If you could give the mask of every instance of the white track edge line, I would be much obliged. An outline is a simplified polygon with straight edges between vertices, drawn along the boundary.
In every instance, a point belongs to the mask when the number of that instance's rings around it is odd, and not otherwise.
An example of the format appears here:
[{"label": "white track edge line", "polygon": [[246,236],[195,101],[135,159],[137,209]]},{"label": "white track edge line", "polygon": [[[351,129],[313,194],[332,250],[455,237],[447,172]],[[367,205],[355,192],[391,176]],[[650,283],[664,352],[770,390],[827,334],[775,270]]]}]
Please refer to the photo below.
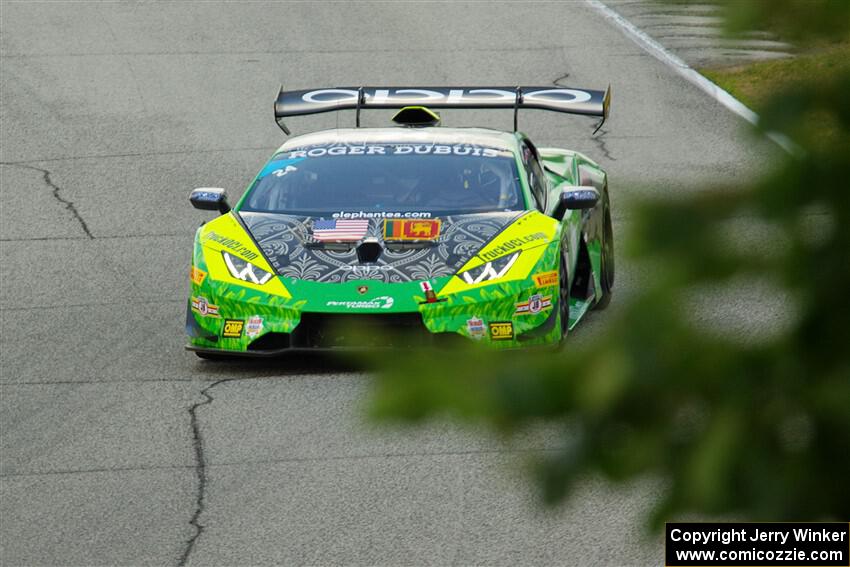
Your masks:
[{"label": "white track edge line", "polygon": [[[623,33],[649,54],[672,68],[681,76],[731,111],[757,127],[759,122],[759,116],[731,94],[691,67],[679,57],[669,51],[655,40],[617,12],[599,0],[584,0],[587,4],[605,18],[621,29]],[[797,145],[786,136],[777,132],[769,131],[764,134],[788,153],[794,155],[799,155],[803,152]]]}]

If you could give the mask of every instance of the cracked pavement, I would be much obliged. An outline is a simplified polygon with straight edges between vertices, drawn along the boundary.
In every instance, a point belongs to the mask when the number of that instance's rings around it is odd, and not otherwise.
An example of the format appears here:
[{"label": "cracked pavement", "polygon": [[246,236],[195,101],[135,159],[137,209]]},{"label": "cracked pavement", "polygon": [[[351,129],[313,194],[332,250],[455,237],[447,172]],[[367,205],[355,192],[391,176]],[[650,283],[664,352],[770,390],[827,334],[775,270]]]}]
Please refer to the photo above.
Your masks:
[{"label": "cracked pavement", "polygon": [[[543,428],[505,443],[445,422],[414,430],[386,429],[366,422],[361,412],[370,377],[333,358],[306,356],[212,364],[183,351],[183,326],[192,233],[210,215],[190,208],[187,193],[196,186],[222,186],[235,199],[282,138],[270,108],[281,82],[294,89],[349,84],[560,84],[613,89],[612,117],[594,137],[595,120],[521,112],[518,124],[540,145],[563,145],[590,155],[610,171],[616,233],[628,229],[629,196],[660,196],[693,190],[706,179],[742,179],[773,155],[774,147],[747,136],[744,124],[657,62],[581,3],[452,4],[212,3],[44,3],[2,1],[0,24],[0,455],[0,563],[5,565],[496,564],[643,565],[660,563],[661,545],[637,523],[659,489],[652,481],[609,487],[590,478],[567,505],[542,512],[521,473],[527,454],[559,446],[559,432]],[[443,120],[509,128],[512,113],[445,111]],[[352,114],[292,119],[293,132],[352,124]],[[618,258],[618,299],[626,296],[646,277]],[[593,315],[573,341],[591,340],[605,324],[605,315]],[[363,113],[364,125],[384,125],[385,113]],[[729,310],[746,313],[755,302],[749,298]]]},{"label": "cracked pavement", "polygon": [[225,379],[214,382],[200,392],[204,400],[193,405],[189,410],[195,458],[195,468],[197,475],[196,502],[195,509],[189,523],[194,527],[195,532],[188,540],[178,563],[181,567],[186,564],[191,554],[197,540],[203,534],[204,526],[200,522],[200,518],[204,510],[206,496],[207,478],[206,470],[207,464],[204,449],[204,439],[198,418],[198,411],[202,407],[215,401],[210,392],[214,387],[229,380]]},{"label": "cracked pavement", "polygon": [[52,190],[52,195],[55,200],[65,205],[65,209],[69,211],[73,217],[79,224],[82,230],[88,238],[93,239],[94,237],[91,233],[86,222],[81,216],[74,203],[62,197],[61,193],[61,188],[53,182],[50,171],[29,165],[19,163],[17,164],[4,163],[0,162],[0,166],[20,167],[41,173],[45,184]]}]

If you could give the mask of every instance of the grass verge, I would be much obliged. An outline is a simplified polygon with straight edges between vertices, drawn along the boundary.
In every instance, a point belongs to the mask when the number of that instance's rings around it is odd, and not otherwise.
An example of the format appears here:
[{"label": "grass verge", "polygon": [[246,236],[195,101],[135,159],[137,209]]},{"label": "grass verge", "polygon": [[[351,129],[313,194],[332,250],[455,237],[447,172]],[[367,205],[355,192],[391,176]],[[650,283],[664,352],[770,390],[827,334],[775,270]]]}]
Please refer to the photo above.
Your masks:
[{"label": "grass verge", "polygon": [[[809,46],[793,58],[755,62],[749,64],[725,68],[699,69],[700,72],[756,112],[771,98],[787,89],[796,85],[818,85],[824,76],[850,72],[850,39],[841,41]],[[805,122],[804,132],[794,133],[816,141],[819,144],[839,143],[839,131],[836,115],[823,113],[811,113]]]},{"label": "grass verge", "polygon": [[807,83],[822,75],[835,73],[850,66],[850,39],[845,41],[809,48],[793,58],[756,62],[733,67],[712,69],[699,69],[700,72],[751,108],[758,108],[772,95],[798,82]]}]

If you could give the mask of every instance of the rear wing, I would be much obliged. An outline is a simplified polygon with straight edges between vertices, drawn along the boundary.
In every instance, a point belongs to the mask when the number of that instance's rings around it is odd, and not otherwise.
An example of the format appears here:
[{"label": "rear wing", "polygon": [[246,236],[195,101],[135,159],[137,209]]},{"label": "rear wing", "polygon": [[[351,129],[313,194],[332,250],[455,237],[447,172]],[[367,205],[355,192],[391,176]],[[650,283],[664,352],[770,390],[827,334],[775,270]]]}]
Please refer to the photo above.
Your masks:
[{"label": "rear wing", "polygon": [[364,108],[377,109],[397,109],[418,104],[430,108],[485,109],[514,109],[514,130],[517,131],[517,113],[520,108],[542,109],[557,112],[600,117],[602,119],[595,129],[598,130],[608,117],[610,104],[610,86],[604,91],[550,86],[536,87],[520,87],[348,87],[286,91],[281,88],[274,106],[276,123],[287,134],[291,133],[281,119],[291,116],[298,116],[352,109],[356,110],[356,126],[360,127],[360,110]]}]

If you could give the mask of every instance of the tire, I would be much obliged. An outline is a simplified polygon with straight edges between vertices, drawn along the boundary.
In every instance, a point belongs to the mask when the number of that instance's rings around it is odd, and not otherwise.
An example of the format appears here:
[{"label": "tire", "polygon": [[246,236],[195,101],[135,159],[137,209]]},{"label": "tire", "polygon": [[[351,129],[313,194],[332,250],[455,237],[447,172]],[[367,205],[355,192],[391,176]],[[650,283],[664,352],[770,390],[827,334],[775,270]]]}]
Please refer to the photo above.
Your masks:
[{"label": "tire", "polygon": [[567,336],[569,328],[569,315],[570,311],[569,300],[569,279],[565,260],[562,255],[559,265],[559,292],[558,303],[561,331],[561,335],[560,344],[563,344],[564,340]]},{"label": "tire", "polygon": [[614,244],[613,227],[611,216],[610,207],[606,189],[603,213],[603,228],[600,267],[600,280],[602,291],[602,295],[593,308],[595,310],[601,310],[606,308],[610,303],[613,291],[615,270]]}]

